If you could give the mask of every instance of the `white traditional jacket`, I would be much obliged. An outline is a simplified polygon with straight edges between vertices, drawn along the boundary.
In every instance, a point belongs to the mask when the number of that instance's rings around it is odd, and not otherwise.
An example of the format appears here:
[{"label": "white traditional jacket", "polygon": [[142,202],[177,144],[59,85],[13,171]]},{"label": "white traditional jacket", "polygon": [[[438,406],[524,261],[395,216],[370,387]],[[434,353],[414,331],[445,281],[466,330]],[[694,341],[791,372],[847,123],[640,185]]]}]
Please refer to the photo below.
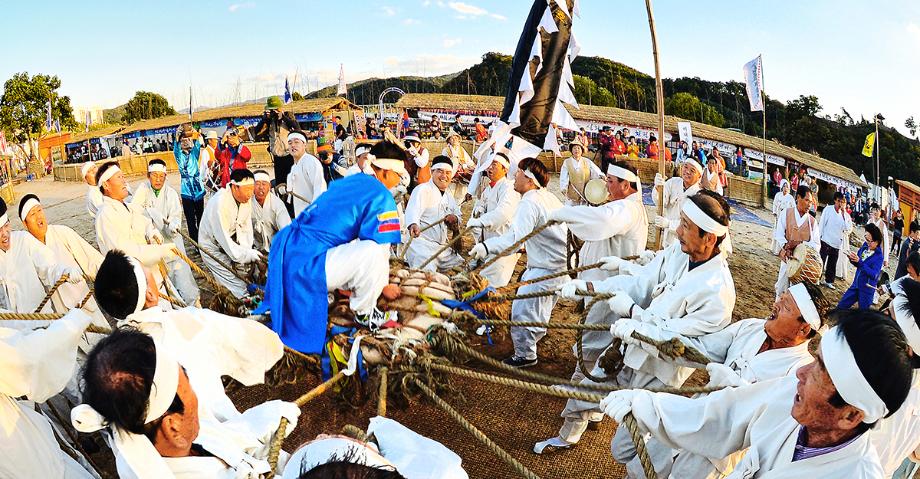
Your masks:
[{"label": "white traditional jacket", "polygon": [[877,479],[884,477],[875,448],[870,441],[871,433],[865,433],[841,449],[814,457],[792,462],[793,454],[801,426],[790,414],[798,382],[795,377],[785,377],[741,387],[721,389],[704,397],[692,399],[677,395],[639,391],[632,403],[632,412],[641,430],[650,432],[653,437],[670,447],[713,458],[721,458],[748,448],[741,460],[727,477],[731,479],[769,478],[774,479]]},{"label": "white traditional jacket", "polygon": [[149,266],[155,265],[162,257],[158,245],[152,245],[147,242],[158,232],[152,221],[144,213],[143,208],[133,203],[124,203],[108,197],[103,197],[103,205],[99,211],[95,221],[96,236],[100,252],[104,255],[113,249],[118,249],[137,259],[143,264]]},{"label": "white traditional jacket", "polygon": [[[55,262],[78,269],[91,278],[94,278],[104,258],[100,253],[71,228],[63,225],[49,225],[45,237],[45,244],[55,255]],[[82,302],[89,292],[89,288],[85,280],[75,284],[66,282],[61,285],[52,299],[55,311],[65,313]],[[98,311],[95,299],[91,297],[84,307],[87,311],[94,312]]]},{"label": "white traditional jacket", "polygon": [[263,251],[268,251],[270,247],[273,236],[279,231],[291,223],[291,218],[282,200],[272,192],[269,192],[265,199],[265,204],[261,206],[254,196],[250,201],[252,210],[253,230],[255,242]]},{"label": "white traditional jacket", "polygon": [[[683,179],[680,177],[674,177],[667,180],[662,188],[663,192],[663,216],[670,221],[669,227],[663,230],[662,235],[662,244],[664,248],[677,241],[676,230],[680,222],[680,217],[682,205],[684,200],[700,191],[701,187],[699,181],[685,190],[683,184]],[[655,205],[658,205],[658,192],[654,189],[652,191],[652,198]]]},{"label": "white traditional jacket", "polygon": [[[421,229],[440,220],[448,215],[456,215],[459,221],[461,215],[461,211],[454,198],[448,191],[441,192],[431,179],[427,182],[419,185],[411,193],[405,212],[405,222],[407,226],[415,224]],[[436,252],[441,247],[448,242],[448,227],[444,222],[423,232],[417,237],[413,239],[406,256],[407,261],[413,267],[417,267]]]},{"label": "white traditional jacket", "polygon": [[168,238],[172,241],[172,232],[180,228],[183,214],[180,196],[173,188],[165,184],[158,194],[151,187],[149,181],[144,181],[138,187],[131,202],[142,208],[146,216],[151,219],[154,225],[164,238]]},{"label": "white traditional jacket", "polygon": [[911,389],[907,398],[900,408],[889,417],[879,421],[875,428],[870,431],[870,438],[876,449],[886,478],[892,477],[905,458],[909,458],[914,462],[920,462],[920,374],[915,370]]},{"label": "white traditional jacket", "polygon": [[[563,207],[559,199],[545,188],[539,188],[526,192],[519,203],[509,229],[502,235],[488,239],[484,243],[489,255],[498,254],[525,236],[529,234],[537,227],[546,223],[550,212]],[[558,271],[566,268],[565,247],[567,239],[567,227],[561,223],[547,228],[524,243],[527,253],[527,269],[537,268]]]},{"label": "white traditional jacket", "polygon": [[295,218],[301,212],[327,189],[320,160],[312,155],[305,153],[292,167],[286,179],[286,184],[289,191],[299,195],[302,199],[292,195],[292,201]]},{"label": "white traditional jacket", "polygon": [[[46,288],[50,288],[68,270],[68,266],[57,261],[54,252],[25,231],[11,231],[10,249],[5,252],[0,249],[0,284],[6,297],[6,304],[1,306],[10,311],[22,313],[33,313],[46,295]],[[52,312],[53,306],[50,300],[40,312],[47,313]]]},{"label": "white traditional jacket", "polygon": [[81,342],[84,331],[92,320],[83,311],[76,310],[61,319],[51,322],[48,328],[27,332],[0,327],[0,426],[0,456],[0,478],[93,478],[91,474],[60,449],[48,419],[34,410],[32,402],[42,403],[63,390],[77,370],[77,346]]},{"label": "white traditional jacket", "polygon": [[213,252],[221,252],[229,257],[235,263],[245,263],[246,254],[253,249],[254,239],[251,202],[239,204],[235,201],[229,185],[214,194],[206,206],[199,228],[199,242],[202,247]]},{"label": "white traditional jacket", "polygon": [[[736,295],[733,279],[725,258],[719,254],[689,271],[689,256],[681,251],[681,243],[675,242],[632,276],[619,275],[595,284],[595,290],[605,292],[624,290],[643,311],[634,314],[633,319],[653,324],[665,334],[687,341],[696,348],[700,337],[719,331],[730,323]],[[672,362],[658,357],[657,349],[652,347],[646,348],[628,345],[624,358],[624,365],[654,376],[669,386],[680,386],[692,373],[694,369],[679,366]]]},{"label": "white traditional jacket", "polygon": [[486,184],[482,194],[474,206],[474,210],[480,213],[478,217],[483,225],[483,239],[488,239],[499,236],[507,232],[521,199],[520,193],[515,192],[512,181],[505,177],[498,181],[494,185]]}]

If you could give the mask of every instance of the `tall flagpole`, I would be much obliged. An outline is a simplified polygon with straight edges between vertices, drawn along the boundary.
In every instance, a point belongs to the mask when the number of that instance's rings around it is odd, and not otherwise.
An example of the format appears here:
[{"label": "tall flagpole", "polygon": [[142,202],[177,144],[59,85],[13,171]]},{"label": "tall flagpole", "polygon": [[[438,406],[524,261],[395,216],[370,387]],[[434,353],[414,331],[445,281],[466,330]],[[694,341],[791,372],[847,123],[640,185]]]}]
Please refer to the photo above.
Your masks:
[{"label": "tall flagpole", "polygon": [[[768,163],[766,149],[766,104],[764,91],[762,86],[761,91],[762,100],[763,134],[763,141],[762,145],[763,161],[762,195],[762,206],[766,208],[766,203],[768,195],[767,188],[768,167]],[[763,87],[763,81],[761,78],[761,84]]]},{"label": "tall flagpole", "polygon": [[880,206],[882,202],[881,196],[880,173],[880,163],[879,159],[880,153],[880,140],[878,131],[878,127],[879,119],[877,113],[874,118],[875,128],[875,138],[874,138],[876,154],[876,191],[878,195],[877,201]]},{"label": "tall flagpole", "polygon": [[[658,156],[658,173],[663,177],[665,174],[665,157],[664,150],[665,146],[664,127],[664,102],[663,85],[661,77],[658,51],[657,38],[651,0],[645,0],[646,5],[651,36],[655,71],[655,78],[658,121],[658,137],[659,141]],[[663,187],[658,190],[658,204],[657,213],[659,216],[663,215]],[[660,249],[663,230],[659,228],[655,228],[656,232],[654,246],[654,250]]]}]

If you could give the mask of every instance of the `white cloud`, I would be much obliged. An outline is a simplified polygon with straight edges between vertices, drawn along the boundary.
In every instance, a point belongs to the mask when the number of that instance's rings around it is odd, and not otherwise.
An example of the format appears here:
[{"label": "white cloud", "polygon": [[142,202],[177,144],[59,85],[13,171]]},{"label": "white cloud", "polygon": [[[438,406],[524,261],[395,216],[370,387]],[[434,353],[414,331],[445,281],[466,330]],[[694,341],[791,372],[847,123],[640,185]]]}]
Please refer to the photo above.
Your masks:
[{"label": "white cloud", "polygon": [[[456,19],[461,20],[483,16],[488,16],[497,20],[502,21],[506,20],[506,17],[502,15],[490,12],[480,7],[461,2],[448,2],[447,6],[459,14],[455,16]],[[438,5],[443,5],[440,1]]]},{"label": "white cloud", "polygon": [[385,16],[394,16],[396,15],[396,11],[393,7],[387,6],[385,6],[381,7],[381,8]]},{"label": "white cloud", "polygon": [[483,15],[488,13],[486,10],[476,6],[471,5],[461,2],[449,2],[448,4],[450,8],[462,14],[467,14],[475,16]]},{"label": "white cloud", "polygon": [[913,41],[917,43],[918,46],[920,46],[920,26],[913,22],[909,22],[906,27],[907,32]]},{"label": "white cloud", "polygon": [[451,48],[462,43],[462,39],[460,38],[444,38],[442,42],[443,47],[446,48]]},{"label": "white cloud", "polygon": [[401,21],[402,24],[408,26],[419,24],[420,22],[419,20],[411,18],[407,18]]},{"label": "white cloud", "polygon": [[450,54],[434,55],[425,54],[412,57],[397,57],[393,56],[383,59],[388,71],[383,73],[388,76],[407,75],[419,75],[423,74],[427,76],[453,73],[467,68],[480,60],[478,56],[459,56]]},{"label": "white cloud", "polygon": [[241,9],[246,9],[255,7],[255,2],[245,2],[243,3],[239,3],[231,4],[228,8],[229,13],[234,13]]},{"label": "white cloud", "polygon": [[425,7],[427,7],[431,5],[431,1],[429,0],[423,0],[422,2],[422,6]]}]

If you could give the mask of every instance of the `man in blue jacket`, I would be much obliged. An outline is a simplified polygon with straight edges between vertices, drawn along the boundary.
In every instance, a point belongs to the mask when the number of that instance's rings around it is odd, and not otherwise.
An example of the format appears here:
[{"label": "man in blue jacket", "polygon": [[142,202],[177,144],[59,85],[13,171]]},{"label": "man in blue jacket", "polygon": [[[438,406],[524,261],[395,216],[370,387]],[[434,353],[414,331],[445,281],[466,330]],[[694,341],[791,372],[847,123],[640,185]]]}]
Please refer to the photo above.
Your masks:
[{"label": "man in blue jacket", "polygon": [[376,302],[389,278],[390,245],[400,243],[400,223],[393,195],[389,190],[399,184],[406,153],[397,145],[385,141],[373,146],[369,157],[375,175],[353,175],[331,183],[328,190],[322,194],[273,238],[269,256],[266,297],[254,314],[270,313],[272,328],[287,346],[307,354],[320,354],[326,341],[328,321],[327,293],[339,288],[352,291],[349,302],[359,324],[375,328],[384,322],[384,315],[376,307]]},{"label": "man in blue jacket", "polygon": [[848,252],[849,261],[856,267],[856,273],[853,282],[843,295],[837,306],[838,309],[848,309],[858,301],[859,309],[868,310],[873,303],[877,283],[882,269],[886,254],[882,246],[882,233],[878,227],[870,223],[865,226],[865,241],[856,254]]},{"label": "man in blue jacket", "polygon": [[173,151],[181,178],[181,202],[190,237],[197,241],[199,225],[204,211],[204,198],[205,192],[199,176],[199,159],[201,144],[197,139],[198,134],[194,129],[181,126],[176,130],[176,139],[173,144]]}]

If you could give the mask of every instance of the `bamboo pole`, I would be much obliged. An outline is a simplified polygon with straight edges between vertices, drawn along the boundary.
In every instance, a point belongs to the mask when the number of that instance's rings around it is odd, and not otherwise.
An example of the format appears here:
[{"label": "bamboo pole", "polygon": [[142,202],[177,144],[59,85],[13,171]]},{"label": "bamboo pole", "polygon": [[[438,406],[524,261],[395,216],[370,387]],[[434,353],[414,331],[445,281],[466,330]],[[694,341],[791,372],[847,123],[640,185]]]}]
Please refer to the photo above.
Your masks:
[{"label": "bamboo pole", "polygon": [[[656,32],[652,4],[652,0],[645,0],[651,36],[655,73],[656,98],[658,118],[658,135],[659,142],[658,165],[658,172],[663,178],[665,174],[665,157],[664,150],[665,146],[664,129],[664,100],[663,85],[661,76]],[[660,250],[663,231],[659,228],[655,228],[655,232],[654,250]],[[659,216],[663,215],[663,187],[658,190],[658,202],[657,213]]]},{"label": "bamboo pole", "polygon": [[766,137],[767,133],[766,128],[766,99],[763,81],[762,64],[762,57],[758,67],[760,68],[761,86],[762,115],[763,136],[762,140],[763,168],[762,186],[761,190],[762,196],[762,205],[765,209],[767,203],[768,194],[767,190],[768,170],[768,162],[766,150]]}]

